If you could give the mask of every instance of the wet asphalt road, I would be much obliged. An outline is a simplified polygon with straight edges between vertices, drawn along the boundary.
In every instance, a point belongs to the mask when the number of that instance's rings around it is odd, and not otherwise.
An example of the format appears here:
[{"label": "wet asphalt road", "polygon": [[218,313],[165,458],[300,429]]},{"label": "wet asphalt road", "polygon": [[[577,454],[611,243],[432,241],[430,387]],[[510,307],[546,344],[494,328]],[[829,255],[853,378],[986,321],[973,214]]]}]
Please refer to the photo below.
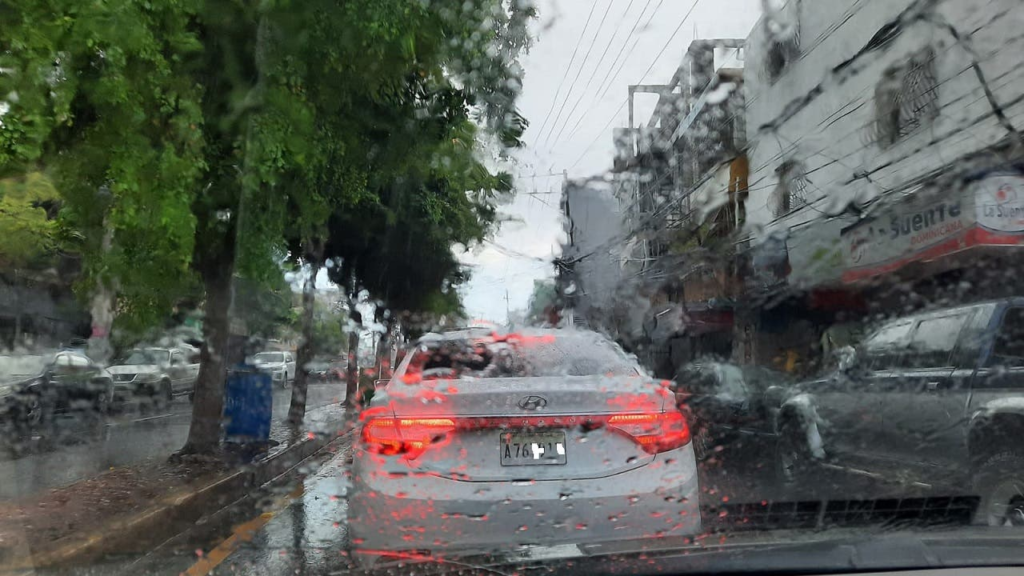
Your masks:
[{"label": "wet asphalt road", "polygon": [[[346,460],[351,437],[345,437],[333,446],[335,453],[322,453],[303,464],[298,478],[292,477],[281,485],[264,489],[221,511],[215,511],[187,531],[148,551],[100,560],[95,564],[57,571],[42,571],[45,575],[87,574],[91,576],[124,576],[140,574],[233,574],[253,575],[349,573],[353,568],[346,554],[348,521],[346,505],[349,485]],[[760,502],[763,497],[779,502],[805,502],[812,499],[909,497],[908,486],[852,473],[819,469],[810,484],[785,490],[775,485],[767,469],[738,475],[719,467],[701,466],[703,528],[718,539],[765,535],[765,531],[743,532],[742,519],[721,515],[721,503]],[[154,436],[149,442],[168,453],[178,448],[187,430],[187,416],[179,424],[161,423],[161,419],[112,423],[111,434],[119,434],[118,427],[125,426],[124,434]],[[564,546],[538,551],[551,556],[517,556],[517,561],[551,557],[564,559],[597,553],[615,552],[613,544],[582,547]],[[325,385],[311,387],[310,407],[331,401],[339,386]],[[93,458],[121,459],[115,448],[121,441],[101,453],[93,447]],[[287,405],[285,392],[275,396],[275,417],[282,417]],[[667,541],[625,543],[627,550],[650,545],[658,547],[672,545]],[[155,438],[180,425],[180,438],[173,441]],[[407,568],[389,573],[411,573],[419,570]],[[169,422],[177,422],[176,417],[167,417]],[[73,454],[78,448],[67,447]]]},{"label": "wet asphalt road", "polygon": [[[351,436],[335,443],[333,453],[323,453],[304,463],[300,471],[302,477],[290,479],[278,486],[268,488],[221,511],[212,513],[193,528],[146,552],[105,559],[91,565],[56,571],[42,571],[48,576],[80,575],[99,576],[124,576],[140,574],[223,574],[257,576],[285,574],[351,573],[353,567],[346,554],[348,521],[346,504],[350,484],[347,478],[347,459]],[[769,495],[783,502],[806,501],[812,492],[825,499],[842,497],[877,498],[907,489],[856,474],[820,471],[815,486],[782,491],[748,477],[741,484],[738,478],[720,471],[704,470],[701,479],[706,488],[702,494],[702,512],[706,530],[713,534],[712,540],[725,539],[763,538],[771,533],[734,531],[741,527],[731,521],[715,525],[708,516],[718,514],[713,507],[731,493],[731,502],[756,500]],[[551,558],[555,562],[597,553],[616,553],[618,544],[555,547],[517,552],[515,557],[505,560],[516,562]],[[697,545],[674,539],[622,543],[622,551]],[[398,569],[383,567],[386,573],[432,573],[424,567]],[[449,570],[461,567],[457,561],[445,568]]]},{"label": "wet asphalt road", "polygon": [[[354,568],[347,555],[347,522],[359,520],[347,518],[347,497],[350,484],[345,473],[349,438],[332,454],[325,454],[306,464],[304,478],[296,479],[210,517],[193,529],[174,538],[148,553],[111,559],[89,567],[45,574],[49,575],[88,574],[92,576],[125,576],[137,574],[184,574],[188,576],[219,574],[262,576],[285,574],[323,574],[352,572]],[[614,553],[616,544],[580,547],[564,546],[517,552],[513,562],[550,558],[557,562],[596,553]],[[883,494],[892,487],[855,475],[821,477],[830,488],[831,497],[852,491],[863,497]],[[739,489],[725,478],[702,475],[704,481],[715,487],[702,495],[711,505],[732,488]],[[644,545],[671,546],[674,540],[678,546],[691,545],[680,539],[666,539],[658,541],[623,543],[626,550],[637,550]],[[775,491],[773,496],[796,502],[806,498],[806,490],[795,490],[787,494]],[[757,493],[733,492],[735,500],[757,498],[772,491],[763,486]],[[386,566],[396,560],[388,560],[380,573],[418,573],[414,567],[390,571]],[[445,569],[451,570],[461,567],[456,561]],[[713,528],[705,518],[706,530]],[[764,532],[747,534],[764,537]]]},{"label": "wet asphalt road", "polygon": [[[103,424],[69,421],[59,424],[57,436],[45,443],[38,441],[23,455],[0,454],[0,499],[13,499],[43,490],[60,487],[98,474],[110,468],[165,459],[183,446],[187,437],[191,413],[191,405],[185,396],[179,396],[160,412],[144,412],[137,406],[127,406],[123,414],[112,416]],[[344,383],[311,383],[308,390],[307,410],[343,401],[345,393]],[[273,400],[273,422],[281,421],[286,417],[292,389],[275,389]]]}]

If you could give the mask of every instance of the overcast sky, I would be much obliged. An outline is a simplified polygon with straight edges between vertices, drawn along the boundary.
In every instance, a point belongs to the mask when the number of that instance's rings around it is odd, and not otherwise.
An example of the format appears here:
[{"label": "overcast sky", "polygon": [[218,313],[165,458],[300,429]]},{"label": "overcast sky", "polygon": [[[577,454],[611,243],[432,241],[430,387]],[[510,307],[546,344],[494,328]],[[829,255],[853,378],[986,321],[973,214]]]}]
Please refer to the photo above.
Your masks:
[{"label": "overcast sky", "polygon": [[[526,74],[519,107],[531,125],[525,135],[526,149],[517,154],[517,198],[502,211],[515,221],[504,224],[492,242],[462,258],[473,270],[473,279],[464,288],[464,304],[471,317],[504,323],[507,309],[525,309],[535,280],[555,275],[550,259],[558,253],[563,231],[559,202],[563,179],[560,175],[565,169],[573,179],[602,174],[610,168],[613,155],[612,129],[628,125],[627,87],[632,84],[668,83],[692,39],[745,38],[761,14],[761,0],[657,0],[536,0],[541,16],[534,26],[535,46],[522,60]],[[634,114],[638,124],[650,118],[657,96],[637,95]]]}]

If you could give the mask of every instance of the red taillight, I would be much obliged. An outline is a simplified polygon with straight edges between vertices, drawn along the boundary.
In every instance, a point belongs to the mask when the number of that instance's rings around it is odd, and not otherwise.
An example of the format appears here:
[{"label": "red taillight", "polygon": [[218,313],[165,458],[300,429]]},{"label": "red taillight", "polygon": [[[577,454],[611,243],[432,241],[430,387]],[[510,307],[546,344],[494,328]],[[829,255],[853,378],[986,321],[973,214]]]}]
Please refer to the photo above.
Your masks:
[{"label": "red taillight", "polygon": [[683,446],[690,441],[690,431],[684,415],[678,411],[631,413],[617,415],[502,417],[477,418],[427,417],[394,417],[389,408],[379,407],[366,410],[359,418],[364,421],[362,438],[369,451],[386,455],[404,455],[415,458],[430,446],[448,442],[456,430],[510,429],[592,427],[606,426],[631,438],[648,453],[655,454]]},{"label": "red taillight", "polygon": [[455,421],[449,418],[398,418],[383,415],[388,409],[374,409],[373,413],[369,410],[362,416],[365,421],[362,433],[363,442],[370,451],[387,455],[407,454],[414,457],[433,444],[446,441],[455,429]]},{"label": "red taillight", "polygon": [[690,442],[690,431],[683,414],[677,411],[655,413],[623,414],[610,417],[607,422],[608,426],[627,435],[637,442],[648,453],[654,454],[678,448]]}]

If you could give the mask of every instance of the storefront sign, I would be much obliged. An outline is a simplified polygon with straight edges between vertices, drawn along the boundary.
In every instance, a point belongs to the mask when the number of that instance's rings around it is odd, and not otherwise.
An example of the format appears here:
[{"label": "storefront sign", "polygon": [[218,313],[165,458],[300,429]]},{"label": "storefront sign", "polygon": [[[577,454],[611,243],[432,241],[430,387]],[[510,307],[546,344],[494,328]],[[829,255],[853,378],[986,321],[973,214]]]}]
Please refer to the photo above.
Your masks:
[{"label": "storefront sign", "polygon": [[975,194],[977,223],[981,227],[992,231],[1001,232],[1020,233],[1024,232],[1024,177],[1003,175],[989,177],[975,185]]},{"label": "storefront sign", "polygon": [[873,218],[865,220],[841,232],[846,258],[843,281],[852,282],[895,271],[913,262],[927,262],[976,246],[996,246],[1024,244],[1024,178],[1016,175],[993,175],[980,180],[956,193],[941,195],[934,191],[923,190],[915,193],[907,200],[889,207]]}]

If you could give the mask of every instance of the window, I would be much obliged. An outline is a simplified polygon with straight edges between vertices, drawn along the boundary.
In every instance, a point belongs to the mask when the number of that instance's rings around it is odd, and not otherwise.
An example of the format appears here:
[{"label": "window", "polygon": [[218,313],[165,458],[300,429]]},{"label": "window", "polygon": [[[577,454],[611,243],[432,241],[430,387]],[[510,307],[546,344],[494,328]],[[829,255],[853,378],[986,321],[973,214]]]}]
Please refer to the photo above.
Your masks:
[{"label": "window", "polygon": [[970,314],[964,312],[957,314],[924,319],[918,325],[911,340],[908,352],[903,363],[907,367],[922,368],[945,367],[952,365],[951,357],[962,329]]},{"label": "window", "polygon": [[254,360],[255,363],[273,364],[284,362],[284,354],[277,352],[263,352],[255,355]]},{"label": "window", "polygon": [[890,368],[897,363],[907,343],[913,327],[913,320],[903,320],[897,323],[883,327],[866,341],[864,346],[865,352],[865,366],[873,370],[880,370]]},{"label": "window", "polygon": [[992,356],[989,361],[989,366],[1020,367],[1024,366],[1024,308],[1010,308],[1006,313],[995,339]]},{"label": "window", "polygon": [[173,352],[171,356],[171,364],[178,365],[185,364],[184,355],[180,352]]},{"label": "window", "polygon": [[800,43],[799,22],[800,4],[799,0],[790,0],[783,8],[775,13],[769,13],[763,21],[769,41],[763,64],[764,75],[770,83],[775,83],[784,73],[792,63],[799,59],[801,52]]},{"label": "window", "polygon": [[876,117],[875,122],[875,139],[883,148],[891,146],[929,122],[938,116],[937,87],[934,50],[928,48],[915,53],[908,61],[891,67],[884,72],[875,92]]},{"label": "window", "polygon": [[787,160],[780,165],[776,172],[778,176],[778,183],[773,195],[772,204],[772,211],[776,217],[781,217],[808,204],[807,188],[809,183],[805,175],[805,171],[801,163],[791,160]]}]

